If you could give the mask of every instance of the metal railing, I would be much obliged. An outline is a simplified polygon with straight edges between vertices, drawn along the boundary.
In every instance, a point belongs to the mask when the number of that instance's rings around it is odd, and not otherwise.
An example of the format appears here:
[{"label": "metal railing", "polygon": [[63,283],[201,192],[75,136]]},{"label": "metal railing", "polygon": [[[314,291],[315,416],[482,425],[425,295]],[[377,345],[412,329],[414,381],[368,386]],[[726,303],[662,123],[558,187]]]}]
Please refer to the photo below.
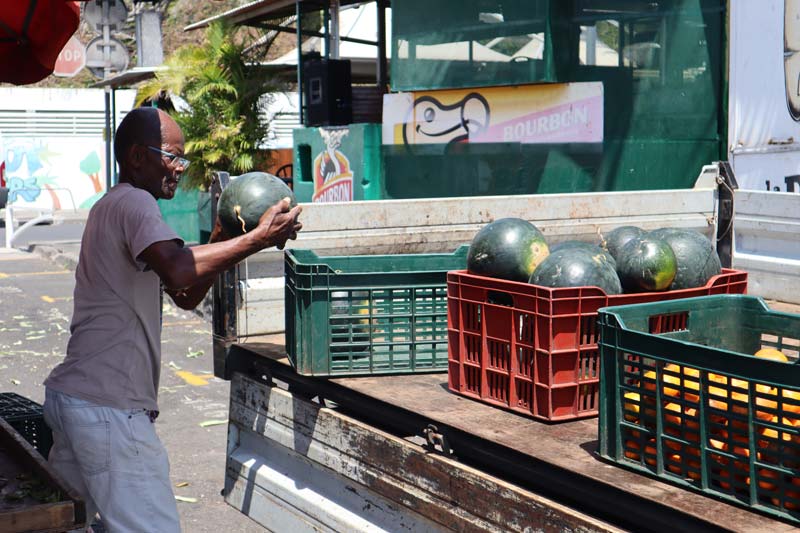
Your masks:
[{"label": "metal railing", "polygon": [[[31,228],[39,224],[54,222],[54,210],[51,208],[29,207],[16,206],[6,202],[0,205],[4,210],[5,236],[4,248],[11,249],[15,240]],[[20,225],[18,220],[16,220],[15,211],[23,209],[27,211],[38,212],[38,215]],[[49,187],[53,191],[65,191],[69,197],[73,212],[77,212],[77,207],[71,190],[66,188],[58,187]],[[15,192],[34,191],[38,191],[41,189],[25,188],[14,189]]]}]

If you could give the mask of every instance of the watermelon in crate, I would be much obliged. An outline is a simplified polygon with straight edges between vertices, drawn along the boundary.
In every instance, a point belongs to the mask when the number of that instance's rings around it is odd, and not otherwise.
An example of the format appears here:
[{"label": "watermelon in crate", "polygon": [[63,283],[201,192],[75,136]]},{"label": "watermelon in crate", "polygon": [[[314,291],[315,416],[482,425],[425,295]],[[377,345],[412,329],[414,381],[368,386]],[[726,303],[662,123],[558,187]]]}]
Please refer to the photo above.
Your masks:
[{"label": "watermelon in crate", "polygon": [[597,341],[597,315],[600,308],[608,306],[668,300],[706,295],[746,293],[747,272],[724,269],[701,287],[681,290],[624,294],[608,294],[597,287],[548,287],[480,276],[464,271],[452,271],[447,277],[448,331],[448,386],[451,391],[482,402],[546,421],[563,421],[598,416],[600,365]]},{"label": "watermelon in crate", "polygon": [[467,261],[467,271],[475,274],[517,281],[527,281],[537,267],[549,254],[548,246],[543,235],[536,226],[525,220],[514,218],[503,218],[485,225],[474,237],[470,245]]}]

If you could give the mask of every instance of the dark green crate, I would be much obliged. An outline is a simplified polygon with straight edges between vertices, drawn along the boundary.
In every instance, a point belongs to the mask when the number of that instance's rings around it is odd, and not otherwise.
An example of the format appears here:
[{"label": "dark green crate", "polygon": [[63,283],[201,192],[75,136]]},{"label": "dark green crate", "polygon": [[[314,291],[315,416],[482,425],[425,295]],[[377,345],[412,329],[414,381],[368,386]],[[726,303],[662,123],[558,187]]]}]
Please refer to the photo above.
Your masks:
[{"label": "dark green crate", "polygon": [[446,272],[465,268],[468,246],[463,246],[451,254],[421,254],[358,256],[319,256],[311,250],[287,250],[285,256],[285,275],[286,345],[289,358],[297,372],[304,375],[325,376],[360,375],[399,373],[445,372],[448,366],[447,343],[447,301]]},{"label": "dark green crate", "polygon": [[[616,464],[708,495],[795,523],[800,523],[800,366],[797,362],[800,345],[800,315],[771,311],[761,298],[741,295],[720,295],[654,303],[602,308],[599,313],[601,372],[599,427],[600,455]],[[780,349],[789,359],[788,363],[753,357],[754,352],[767,347]]]}]

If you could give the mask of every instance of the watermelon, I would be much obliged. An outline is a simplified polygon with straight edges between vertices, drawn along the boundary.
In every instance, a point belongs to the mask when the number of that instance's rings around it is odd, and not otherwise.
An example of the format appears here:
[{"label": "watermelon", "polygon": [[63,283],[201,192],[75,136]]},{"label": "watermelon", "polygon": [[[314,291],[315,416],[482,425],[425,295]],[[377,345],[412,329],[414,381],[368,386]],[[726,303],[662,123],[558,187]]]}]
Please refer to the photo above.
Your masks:
[{"label": "watermelon", "polygon": [[550,247],[550,252],[552,253],[559,250],[566,249],[583,249],[593,254],[601,252],[611,264],[613,268],[616,268],[616,261],[610,253],[600,246],[590,243],[582,241],[571,240],[569,241],[564,241]]},{"label": "watermelon", "polygon": [[563,247],[553,252],[538,266],[529,280],[530,284],[549,287],[571,287],[596,286],[603,290],[607,295],[620,294],[622,290],[619,278],[607,253],[597,247],[595,251],[579,247]]},{"label": "watermelon", "polygon": [[251,172],[231,179],[231,183],[221,192],[218,204],[218,215],[224,231],[231,237],[239,236],[254,229],[265,212],[284,198],[290,197],[292,207],[297,204],[294,194],[280,178],[264,172]]},{"label": "watermelon", "polygon": [[516,218],[503,218],[487,224],[475,235],[470,246],[467,258],[467,268],[470,273],[479,275],[516,281],[527,282],[535,269],[549,253],[548,246],[542,233],[530,222]]},{"label": "watermelon", "polygon": [[675,277],[677,270],[677,263],[675,255],[669,244],[663,240],[646,236],[630,240],[618,253],[617,262],[617,272],[625,292],[660,291],[667,290]]},{"label": "watermelon", "polygon": [[663,228],[650,232],[647,236],[662,239],[670,245],[676,257],[677,265],[677,272],[669,290],[677,290],[703,286],[707,283],[710,278],[721,273],[721,264],[712,244],[706,237],[697,231],[671,228]]},{"label": "watermelon", "polygon": [[646,233],[643,229],[635,226],[622,226],[616,228],[604,236],[602,245],[616,261],[619,261],[619,253],[625,245],[633,238],[643,237]]}]

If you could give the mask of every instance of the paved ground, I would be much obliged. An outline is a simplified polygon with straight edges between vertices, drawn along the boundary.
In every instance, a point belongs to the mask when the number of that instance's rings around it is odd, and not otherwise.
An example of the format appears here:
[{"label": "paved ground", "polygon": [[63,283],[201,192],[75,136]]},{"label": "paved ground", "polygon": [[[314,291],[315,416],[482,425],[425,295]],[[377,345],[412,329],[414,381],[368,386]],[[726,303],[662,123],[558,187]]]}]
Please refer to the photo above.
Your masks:
[{"label": "paved ground", "polygon": [[[220,493],[223,484],[226,441],[229,384],[212,376],[211,332],[209,323],[193,314],[170,305],[165,307],[160,402],[162,413],[157,422],[157,430],[169,453],[172,465],[172,480],[175,485],[188,483],[174,489],[177,495],[197,499],[196,503],[177,503],[184,532],[249,532],[264,531],[256,524],[224,503]],[[64,246],[37,246],[38,253],[0,251],[0,391],[12,391],[42,403],[44,394],[42,382],[52,367],[62,360],[67,341],[72,308],[74,273],[68,266],[78,247],[73,244]],[[203,422],[222,423],[200,427]],[[45,259],[43,253],[54,259]]]}]

